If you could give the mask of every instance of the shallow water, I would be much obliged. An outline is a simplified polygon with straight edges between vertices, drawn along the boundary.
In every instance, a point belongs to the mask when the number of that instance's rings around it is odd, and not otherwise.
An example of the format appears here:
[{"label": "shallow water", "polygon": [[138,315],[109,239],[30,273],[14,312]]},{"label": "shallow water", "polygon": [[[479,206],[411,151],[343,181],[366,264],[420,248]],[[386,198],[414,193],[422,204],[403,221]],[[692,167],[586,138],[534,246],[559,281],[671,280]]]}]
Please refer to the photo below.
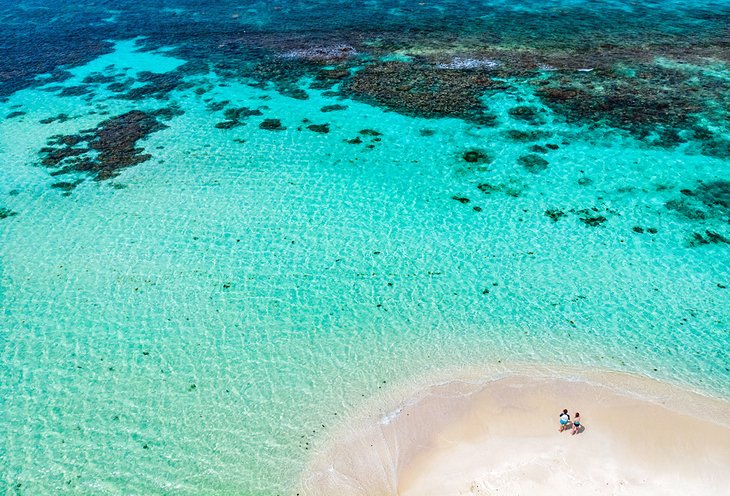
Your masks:
[{"label": "shallow water", "polygon": [[[0,73],[0,168],[0,295],[1,315],[2,489],[11,494],[288,494],[314,447],[327,437],[329,428],[383,390],[439,371],[510,362],[596,367],[643,374],[729,400],[730,210],[727,55],[716,28],[727,20],[727,6],[708,2],[667,5],[591,4],[597,13],[624,14],[636,24],[609,29],[582,19],[573,38],[560,35],[585,7],[581,2],[556,3],[554,11],[529,5],[430,3],[423,11],[395,2],[337,5],[333,2],[201,6],[180,1],[180,9],[126,2],[113,12],[100,5],[49,10],[43,1],[10,6],[0,21],[10,29]],[[552,37],[535,38],[521,22],[535,18]]]}]

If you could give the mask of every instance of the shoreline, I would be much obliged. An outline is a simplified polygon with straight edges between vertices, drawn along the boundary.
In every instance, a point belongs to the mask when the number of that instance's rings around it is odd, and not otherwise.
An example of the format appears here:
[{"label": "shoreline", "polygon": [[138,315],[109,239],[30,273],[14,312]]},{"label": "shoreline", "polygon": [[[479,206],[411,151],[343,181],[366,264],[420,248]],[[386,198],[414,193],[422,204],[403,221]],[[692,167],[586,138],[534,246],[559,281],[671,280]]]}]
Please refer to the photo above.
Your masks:
[{"label": "shoreline", "polygon": [[[577,494],[609,495],[628,490],[632,494],[721,494],[730,484],[730,476],[724,468],[730,465],[730,403],[660,381],[618,372],[587,370],[532,367],[516,369],[504,368],[489,374],[473,372],[408,390],[403,388],[378,398],[380,406],[344,423],[317,448],[297,488],[300,495],[367,495],[556,494],[559,490]],[[576,435],[558,432],[558,413],[564,408],[580,412],[586,430]]]}]

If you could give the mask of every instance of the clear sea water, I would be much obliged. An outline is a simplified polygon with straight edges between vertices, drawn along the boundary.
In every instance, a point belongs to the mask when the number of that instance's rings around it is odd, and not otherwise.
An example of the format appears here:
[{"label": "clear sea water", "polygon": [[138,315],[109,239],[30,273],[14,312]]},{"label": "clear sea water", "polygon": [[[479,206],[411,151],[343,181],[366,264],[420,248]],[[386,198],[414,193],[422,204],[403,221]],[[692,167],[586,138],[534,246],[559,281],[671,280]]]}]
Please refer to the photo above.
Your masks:
[{"label": "clear sea water", "polygon": [[[730,71],[724,41],[730,8],[723,2],[473,2],[250,2],[91,3],[82,7],[40,1],[6,5],[0,23],[9,34],[0,47],[0,255],[0,491],[4,494],[210,494],[289,495],[311,452],[334,425],[382,390],[443,369],[473,368],[498,363],[542,363],[633,372],[730,400],[730,136],[728,129]],[[132,141],[147,160],[117,168],[107,177],[89,169],[60,170],[75,157],[49,167],[42,164],[54,136],[92,135],[104,142],[103,122],[134,110],[150,114],[162,108],[174,111],[156,120],[165,125]],[[366,92],[347,91],[349,79],[376,66],[408,72],[415,64],[430,77],[456,68],[455,81],[480,71],[505,87],[477,92],[492,122],[469,118],[449,93],[428,89],[447,102],[447,112],[388,93],[393,82],[365,79]],[[560,85],[584,84],[588,106],[545,97],[539,81],[560,77]],[[641,78],[640,91],[625,98],[603,96],[618,77]],[[605,14],[634,20],[644,31],[598,23]],[[221,128],[226,109],[245,108],[260,111]],[[317,84],[319,73],[343,68],[349,72],[328,86]],[[535,36],[532,24],[547,14],[546,37]],[[101,145],[85,153],[92,162],[110,152]],[[662,94],[687,108],[663,111]],[[281,130],[260,127],[264,119],[280,119]],[[661,138],[667,129],[679,130],[672,144]],[[126,93],[151,82],[155,91]],[[304,67],[279,64],[303,58]],[[517,111],[528,106],[538,118]]]}]

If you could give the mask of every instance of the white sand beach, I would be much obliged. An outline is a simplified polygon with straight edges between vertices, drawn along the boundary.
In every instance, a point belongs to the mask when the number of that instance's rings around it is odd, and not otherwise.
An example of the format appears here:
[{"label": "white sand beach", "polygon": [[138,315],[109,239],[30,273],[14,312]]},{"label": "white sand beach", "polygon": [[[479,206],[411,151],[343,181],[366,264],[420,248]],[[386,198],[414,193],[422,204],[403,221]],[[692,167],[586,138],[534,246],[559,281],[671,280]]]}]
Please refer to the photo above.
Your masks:
[{"label": "white sand beach", "polygon": [[[389,413],[372,414],[348,423],[319,449],[302,481],[300,495],[395,495],[406,496],[433,495],[618,495],[730,495],[730,404],[649,379],[617,373],[571,372],[569,380],[555,378],[546,373],[508,375],[491,381],[455,380],[420,389]],[[581,433],[558,432],[558,414],[564,408],[580,412],[586,429]]]}]

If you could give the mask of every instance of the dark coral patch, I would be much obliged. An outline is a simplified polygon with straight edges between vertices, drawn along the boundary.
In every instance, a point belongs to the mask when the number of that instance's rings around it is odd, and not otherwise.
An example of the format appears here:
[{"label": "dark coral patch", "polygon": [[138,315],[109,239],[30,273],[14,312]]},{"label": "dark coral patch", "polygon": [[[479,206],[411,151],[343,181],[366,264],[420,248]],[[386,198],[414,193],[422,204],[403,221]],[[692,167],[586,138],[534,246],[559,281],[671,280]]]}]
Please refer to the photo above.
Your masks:
[{"label": "dark coral patch", "polygon": [[517,198],[521,195],[522,191],[519,189],[513,186],[503,184],[495,185],[488,183],[481,183],[476,186],[483,193],[489,195],[493,193],[498,193],[503,192],[508,196]]},{"label": "dark coral patch", "polygon": [[243,125],[243,123],[241,123],[235,120],[225,120],[227,121],[222,121],[215,124],[215,127],[219,129],[229,129]]},{"label": "dark coral patch", "polygon": [[680,190],[681,197],[669,201],[665,203],[665,207],[670,210],[674,211],[688,219],[698,221],[710,218],[718,218],[724,221],[730,221],[730,181],[721,180],[706,182],[700,182],[694,189],[684,188]]},{"label": "dark coral patch", "polygon": [[506,130],[505,133],[506,137],[513,141],[518,142],[529,142],[542,140],[551,137],[552,133],[548,131],[534,130],[522,131],[524,130]]},{"label": "dark coral patch", "polygon": [[719,209],[726,214],[730,214],[730,181],[720,180],[700,184],[696,191],[695,195],[697,199],[707,206]]},{"label": "dark coral patch", "polygon": [[212,111],[216,112],[224,109],[230,102],[229,100],[223,100],[225,101],[221,101],[215,102],[216,101],[211,101],[207,104],[207,108],[211,111]]},{"label": "dark coral patch", "polygon": [[[727,122],[727,110],[723,110],[723,103],[730,88],[726,80],[722,80],[690,65],[682,67],[666,67],[655,62],[635,60],[631,71],[610,67],[579,75],[558,74],[540,83],[536,93],[551,109],[565,117],[568,122],[594,125],[598,123],[627,131],[636,138],[650,145],[666,148],[673,148],[691,139],[700,141],[699,151],[703,154],[720,158],[730,156],[730,144],[699,125],[701,114],[716,122]],[[635,53],[637,60],[645,58]]]},{"label": "dark coral patch", "polygon": [[486,163],[491,163],[492,159],[487,153],[479,150],[468,150],[462,154],[462,159],[469,163],[481,164]]},{"label": "dark coral patch", "polygon": [[238,121],[246,119],[251,116],[259,116],[263,115],[260,109],[253,109],[246,107],[240,107],[238,108],[229,108],[224,111],[224,115],[227,119],[232,120],[238,120]]},{"label": "dark coral patch", "polygon": [[39,123],[44,124],[49,124],[54,122],[58,122],[61,123],[65,122],[70,119],[69,118],[68,114],[64,113],[61,113],[53,117],[46,118],[39,120]]},{"label": "dark coral patch", "polygon": [[555,222],[556,222],[562,217],[566,215],[563,211],[556,209],[547,209],[549,210],[545,210],[544,214],[548,217]]},{"label": "dark coral patch", "polygon": [[690,202],[682,200],[671,200],[665,203],[665,207],[668,209],[676,212],[690,220],[703,220],[707,218],[707,212]]},{"label": "dark coral patch", "polygon": [[363,129],[359,131],[359,135],[360,134],[364,136],[370,136],[374,137],[381,136],[383,134],[376,130],[370,129]]},{"label": "dark coral patch", "polygon": [[[224,112],[226,120],[216,124],[215,127],[219,129],[231,129],[245,124],[241,122],[251,116],[258,116],[263,115],[261,111],[257,109],[251,109],[247,107],[241,107],[239,108],[227,108]],[[230,102],[225,101],[223,102],[216,102],[209,104],[209,108],[222,108]]]},{"label": "dark coral patch", "polygon": [[457,117],[484,125],[495,125],[496,117],[487,111],[481,98],[486,90],[507,87],[504,83],[492,79],[482,71],[466,70],[434,70],[433,66],[399,62],[384,62],[369,65],[358,71],[342,85],[342,91],[345,95],[389,108],[404,114],[430,118],[447,117]]},{"label": "dark coral patch", "polygon": [[116,76],[110,75],[105,75],[99,72],[94,72],[85,77],[82,81],[85,84],[108,84],[117,80]]},{"label": "dark coral patch", "polygon": [[[80,172],[87,173],[97,180],[104,180],[117,176],[119,170],[141,163],[149,159],[151,155],[142,153],[143,149],[136,147],[137,142],[150,134],[167,127],[158,120],[158,116],[169,114],[163,111],[149,112],[134,110],[101,122],[96,128],[82,131],[76,135],[60,135],[52,137],[48,142],[49,146],[41,149],[42,164],[47,167],[61,167],[50,174],[54,176]],[[60,189],[66,188],[65,183],[56,183]]]},{"label": "dark coral patch", "polygon": [[265,119],[259,124],[259,128],[271,131],[282,131],[286,129],[281,123],[280,119]]},{"label": "dark coral patch", "polygon": [[543,171],[548,168],[549,162],[543,158],[537,155],[533,154],[528,154],[518,158],[518,163],[524,167],[528,172],[535,174]]},{"label": "dark coral patch", "polygon": [[62,190],[60,191],[68,192],[73,190],[82,181],[75,181],[73,182],[58,182],[51,185],[52,188]]},{"label": "dark coral patch", "polygon": [[538,109],[534,107],[522,105],[509,109],[508,113],[513,119],[533,125],[537,125],[544,124],[545,121]]},{"label": "dark coral patch", "polygon": [[329,124],[322,124],[320,125],[314,124],[306,126],[308,127],[306,128],[317,133],[327,134],[330,131]]},{"label": "dark coral patch", "polygon": [[6,208],[0,207],[0,220],[17,215],[17,214],[18,213],[11,210]]},{"label": "dark coral patch", "polygon": [[26,112],[22,111],[13,111],[6,115],[5,119],[11,119],[15,118],[20,117],[26,114]]},{"label": "dark coral patch", "polygon": [[314,81],[310,84],[310,88],[322,90],[331,89],[336,84],[348,77],[350,74],[349,70],[343,67],[339,67],[332,69],[320,69],[315,75]]},{"label": "dark coral patch", "polygon": [[714,231],[706,230],[704,234],[698,233],[697,232],[693,233],[691,238],[688,244],[692,247],[695,247],[703,245],[716,244],[730,244],[730,239]]},{"label": "dark coral patch", "polygon": [[607,218],[601,215],[596,216],[588,216],[580,217],[579,220],[588,226],[595,227],[600,225],[607,221]]},{"label": "dark coral patch", "polygon": [[190,83],[182,83],[183,75],[180,70],[166,73],[155,73],[147,71],[143,71],[137,74],[137,81],[145,84],[138,87],[128,89],[128,91],[117,98],[136,101],[151,98],[160,100],[168,98],[169,93],[177,89],[183,89],[190,86]]},{"label": "dark coral patch", "polygon": [[730,159],[730,141],[720,138],[709,140],[701,145],[700,150],[702,154],[715,158],[724,159]]},{"label": "dark coral patch", "polygon": [[471,200],[469,198],[457,196],[452,196],[452,200],[453,199],[463,204],[467,204],[470,203]]},{"label": "dark coral patch", "polygon": [[323,106],[320,110],[320,111],[325,113],[337,111],[341,111],[345,110],[349,107],[345,105],[333,104],[334,105],[329,105]]},{"label": "dark coral patch", "polygon": [[71,86],[63,88],[59,94],[59,96],[65,97],[76,96],[80,96],[85,95],[91,93],[92,89],[90,86],[84,85],[77,85],[75,86]]}]

